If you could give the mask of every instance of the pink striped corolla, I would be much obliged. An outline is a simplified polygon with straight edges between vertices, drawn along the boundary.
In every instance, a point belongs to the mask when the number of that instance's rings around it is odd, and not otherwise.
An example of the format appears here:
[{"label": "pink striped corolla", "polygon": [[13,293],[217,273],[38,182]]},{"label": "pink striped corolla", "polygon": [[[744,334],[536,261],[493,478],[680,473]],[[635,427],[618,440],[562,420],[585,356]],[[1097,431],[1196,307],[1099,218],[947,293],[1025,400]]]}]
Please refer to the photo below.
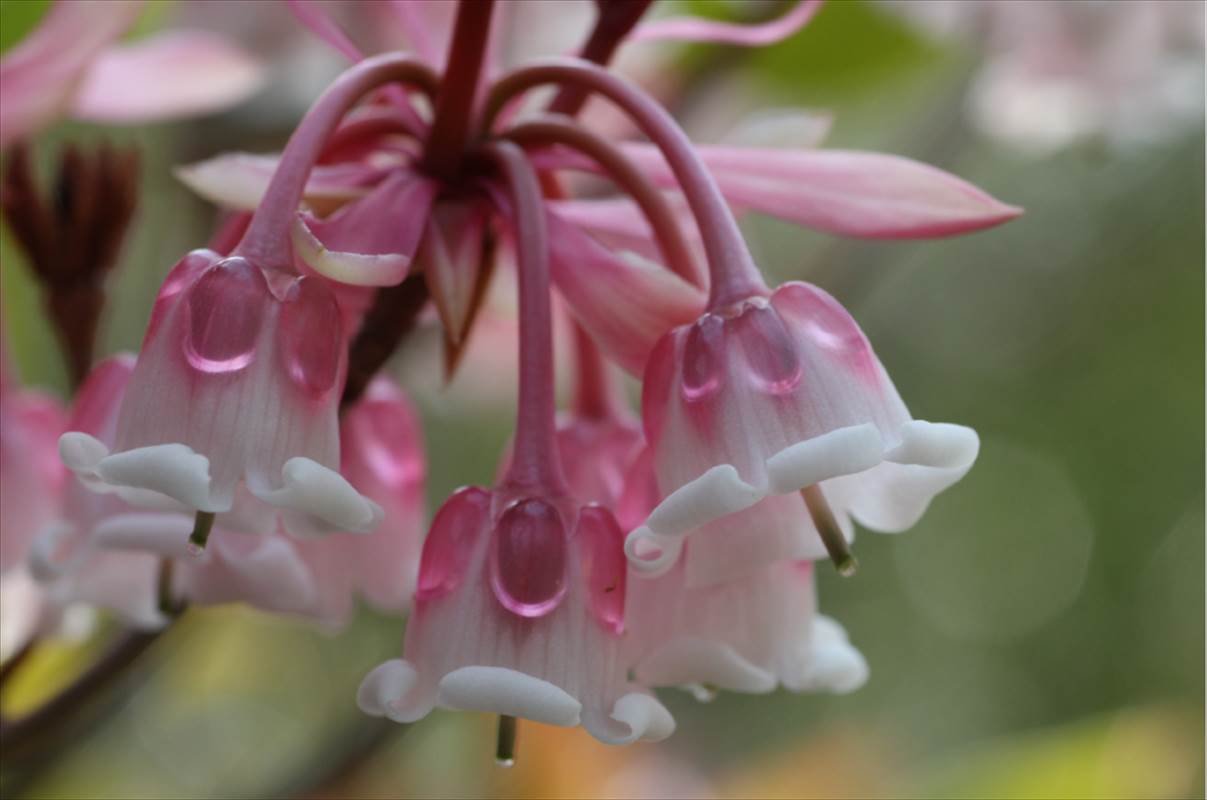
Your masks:
[{"label": "pink striped corolla", "polygon": [[357,702],[365,712],[403,722],[417,721],[436,707],[491,712],[561,726],[582,726],[598,740],[616,744],[665,738],[675,726],[667,710],[646,691],[628,682],[623,640],[626,575],[622,532],[611,513],[599,504],[582,505],[565,496],[468,487],[457,491],[438,512],[424,546],[413,611],[407,627],[403,658],[385,662],[368,675],[361,686]]},{"label": "pink striped corolla", "polygon": [[346,349],[339,310],[330,291],[320,278],[265,272],[242,257],[224,257],[200,249],[185,256],[168,275],[155,302],[138,361],[123,400],[112,447],[83,431],[70,431],[59,440],[63,462],[96,492],[116,492],[129,503],[160,506],[166,498],[192,511],[227,514],[223,524],[243,531],[269,531],[280,515],[288,532],[305,537],[336,532],[369,532],[382,518],[381,506],[357,492],[338,472],[340,461],[337,410],[346,364]]},{"label": "pink striped corolla", "polygon": [[646,370],[642,402],[645,428],[662,501],[628,537],[625,548],[635,569],[655,573],[669,567],[679,556],[687,536],[693,541],[686,555],[686,585],[698,586],[732,581],[777,560],[821,558],[827,552],[800,492],[815,486],[832,507],[848,541],[853,537],[853,520],[873,530],[898,533],[918,521],[933,496],[960,479],[974,462],[980,442],[970,427],[913,419],[857,323],[833,297],[811,284],[790,281],[767,296],[757,295],[712,311],[664,336],[655,349]]},{"label": "pink striped corolla", "polygon": [[[265,611],[310,619],[330,631],[346,625],[359,595],[383,611],[397,611],[406,607],[414,581],[422,521],[423,464],[416,420],[406,398],[383,378],[372,384],[364,399],[347,412],[340,428],[348,445],[343,455],[343,468],[360,480],[385,511],[384,523],[370,535],[337,533],[320,539],[296,538],[279,524],[252,534],[231,526],[234,514],[220,515],[203,553],[186,546],[193,520],[182,505],[159,495],[158,509],[126,503],[127,493],[89,491],[80,481],[69,485],[58,519],[44,527],[29,553],[30,571],[41,586],[48,610],[61,610],[75,603],[105,608],[136,627],[156,628],[168,621],[159,603],[165,591],[172,601],[201,605],[240,603]],[[76,400],[70,426],[109,444],[117,434],[120,406],[135,369],[132,357],[120,356],[104,361],[93,370]],[[160,587],[163,560],[174,561],[170,586]]]},{"label": "pink striped corolla", "polygon": [[685,562],[680,560],[668,573],[652,578],[635,577],[630,582],[627,608],[635,679],[649,687],[682,687],[701,695],[714,688],[747,693],[768,693],[780,686],[794,692],[847,693],[858,688],[867,680],[867,665],[861,654],[850,644],[840,623],[817,613],[817,598],[812,561],[781,561],[752,572],[745,577],[722,585],[699,587],[687,586]]}]

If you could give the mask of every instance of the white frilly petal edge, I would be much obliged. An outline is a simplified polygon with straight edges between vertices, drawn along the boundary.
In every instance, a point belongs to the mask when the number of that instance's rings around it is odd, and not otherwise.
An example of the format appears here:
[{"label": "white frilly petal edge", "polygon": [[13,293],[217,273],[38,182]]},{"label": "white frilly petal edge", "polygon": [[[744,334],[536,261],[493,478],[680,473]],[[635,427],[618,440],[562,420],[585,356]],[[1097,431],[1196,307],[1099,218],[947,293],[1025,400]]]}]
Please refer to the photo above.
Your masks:
[{"label": "white frilly petal edge", "polygon": [[193,509],[215,513],[229,510],[210,496],[209,459],[184,445],[177,443],[156,445],[129,450],[111,455],[106,445],[90,435],[79,432],[67,432],[59,438],[60,459],[89,489],[101,493],[116,492],[129,502],[136,505],[163,507],[167,497]]},{"label": "white frilly petal edge", "polygon": [[846,633],[842,626],[830,617],[819,615],[814,618],[812,634],[804,668],[800,675],[784,678],[785,686],[793,692],[824,691],[836,694],[845,694],[855,691],[865,684],[870,673],[867,662],[859,651],[849,643]]},{"label": "white frilly petal edge", "polygon": [[385,514],[378,504],[362,495],[338,472],[305,457],[294,457],[285,462],[282,469],[283,486],[277,490],[249,487],[255,496],[269,504],[282,509],[286,528],[295,535],[303,537],[316,537],[335,532],[370,533],[381,521]]},{"label": "white frilly petal edge", "polygon": [[128,513],[109,517],[99,522],[92,532],[91,541],[99,547],[117,550],[130,550],[155,553],[167,557],[195,560],[203,557],[204,553],[197,553],[189,547],[188,540],[193,527],[193,518],[180,514]]},{"label": "white frilly petal edge", "polygon": [[751,663],[727,645],[697,637],[682,637],[663,645],[642,659],[635,668],[636,679],[642,683],[657,686],[681,686],[693,684],[705,684],[732,691],[755,694],[769,693],[776,688],[777,680],[774,674]]},{"label": "white frilly petal edge", "polygon": [[417,673],[412,665],[401,659],[393,659],[376,666],[362,681],[357,692],[357,704],[363,713],[376,717],[386,717],[396,722],[404,723],[416,721],[426,715],[431,708],[424,708],[418,713],[405,713],[400,710],[399,703],[411,690],[417,681]]},{"label": "white frilly petal edge", "polygon": [[449,672],[439,682],[438,704],[449,709],[481,711],[513,716],[562,727],[573,727],[580,724],[582,705],[578,700],[554,684],[512,669],[489,666],[467,666]]},{"label": "white frilly petal edge", "polygon": [[[667,737],[675,730],[675,722],[665,707],[649,694],[641,691],[628,692],[616,701],[609,717],[584,711],[580,702],[556,685],[512,669],[487,666],[470,666],[457,669],[444,676],[439,683],[437,703],[443,708],[502,714],[563,727],[573,727],[582,724],[594,737],[607,744],[627,744],[639,739],[657,741]],[[393,659],[378,666],[364,678],[357,692],[357,705],[364,713],[398,722],[412,722],[424,717],[432,707],[403,708],[403,701],[417,683],[418,676],[414,667],[403,659]]]},{"label": "white frilly petal edge", "polygon": [[670,493],[650,514],[644,524],[630,533],[625,542],[625,551],[631,565],[639,574],[658,575],[670,568],[681,553],[684,538],[705,523],[750,507],[770,495],[787,495],[829,479],[866,472],[885,461],[951,472],[951,484],[970,468],[979,450],[979,438],[970,427],[912,419],[900,428],[900,443],[888,449],[877,427],[871,423],[846,427],[788,446],[766,459],[767,485],[763,488],[746,483],[731,464],[719,464]]},{"label": "white frilly petal edge", "polygon": [[639,740],[650,741],[660,741],[668,737],[674,732],[676,724],[669,711],[650,694],[640,691],[632,691],[620,697],[613,706],[609,717],[588,711],[583,712],[583,727],[594,737],[605,744],[616,745],[629,744]]}]

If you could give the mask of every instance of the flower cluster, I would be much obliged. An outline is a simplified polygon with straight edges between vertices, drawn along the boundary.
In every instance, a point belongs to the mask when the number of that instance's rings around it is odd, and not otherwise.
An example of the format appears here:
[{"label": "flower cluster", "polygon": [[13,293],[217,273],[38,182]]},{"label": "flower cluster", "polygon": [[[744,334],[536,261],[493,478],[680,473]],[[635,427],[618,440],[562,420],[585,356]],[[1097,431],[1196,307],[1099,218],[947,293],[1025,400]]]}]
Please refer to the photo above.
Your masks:
[{"label": "flower cluster", "polygon": [[[209,247],[186,254],[167,275],[157,295],[140,353],[99,362],[80,388],[66,422],[5,380],[4,488],[38,500],[5,504],[3,564],[21,562],[56,608],[82,602],[115,610],[140,627],[162,626],[184,606],[237,601],[339,627],[359,596],[387,610],[411,610],[402,653],[368,673],[357,701],[370,714],[413,722],[437,706],[500,714],[500,759],[510,758],[516,717],[585,729],[605,743],[664,738],[675,726],[653,689],[850,692],[866,679],[867,666],[838,623],[818,614],[814,561],[828,558],[850,575],[854,528],[902,532],[973,465],[979,442],[971,428],[914,419],[854,318],[823,289],[797,280],[769,289],[742,239],[734,213],[762,212],[840,235],[885,238],[947,236],[998,224],[1019,213],[959,179],[908,159],[854,151],[694,145],[652,96],[604,66],[621,43],[677,37],[752,46],[778,40],[805,25],[819,4],[808,0],[769,24],[747,27],[680,18],[637,26],[647,3],[604,5],[581,58],[537,58],[501,74],[493,62],[496,10],[489,0],[459,3],[443,69],[401,51],[366,57],[316,5],[292,3],[296,16],[356,62],[315,101],[279,157],[227,155],[181,169],[184,182],[233,213]],[[420,427],[401,389],[376,373],[430,300],[438,312],[452,368],[483,310],[484,289],[510,264],[518,281],[519,399],[515,431],[493,487],[460,488],[437,511],[425,539],[420,532],[424,475]],[[554,395],[554,297],[569,311],[574,339],[574,402],[559,415]],[[649,141],[618,144],[575,119],[588,96],[607,98]],[[621,195],[605,200],[575,198],[560,177],[567,170],[599,172],[617,184]],[[438,32],[410,9],[403,12],[416,53],[439,52]],[[629,409],[618,371],[641,378],[641,419]],[[533,89],[552,84],[559,90],[543,112],[522,111]],[[40,467],[14,478],[10,463],[31,453]],[[73,482],[44,453],[59,433],[57,448]]]}]

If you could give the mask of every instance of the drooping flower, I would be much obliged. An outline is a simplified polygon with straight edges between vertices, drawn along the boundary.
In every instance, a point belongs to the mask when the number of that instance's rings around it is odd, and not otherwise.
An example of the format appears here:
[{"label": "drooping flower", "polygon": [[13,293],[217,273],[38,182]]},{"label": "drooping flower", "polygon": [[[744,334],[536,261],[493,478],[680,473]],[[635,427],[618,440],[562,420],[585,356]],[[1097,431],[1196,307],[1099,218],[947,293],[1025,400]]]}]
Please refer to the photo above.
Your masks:
[{"label": "drooping flower", "polygon": [[705,692],[712,688],[749,693],[768,693],[780,686],[795,692],[818,691],[845,693],[861,687],[869,672],[862,656],[850,645],[840,624],[818,613],[812,562],[779,561],[728,584],[693,589],[686,582],[683,561],[665,575],[651,579],[637,578],[630,582],[628,609],[636,680],[651,687],[678,686]]},{"label": "drooping flower", "polygon": [[265,273],[245,258],[199,250],[184,257],[167,277],[154,306],[141,354],[124,401],[113,448],[82,432],[67,433],[60,444],[64,462],[95,490],[119,492],[128,502],[147,502],[149,493],[166,496],[193,510],[212,514],[232,511],[240,484],[261,503],[249,503],[226,524],[259,531],[273,527],[271,507],[282,510],[286,528],[299,536],[342,531],[369,531],[381,518],[381,508],[357,492],[339,473],[339,447],[336,413],[345,360],[339,311],[331,294],[320,279]]},{"label": "drooping flower", "polygon": [[[349,618],[356,595],[362,596],[384,611],[404,608],[413,584],[421,516],[422,464],[418,454],[419,437],[405,399],[382,379],[343,422],[350,448],[344,455],[344,468],[365,484],[387,511],[385,523],[372,534],[335,534],[322,540],[298,539],[276,524],[249,533],[235,528],[238,514],[220,515],[202,553],[186,546],[194,520],[184,507],[161,496],[161,508],[151,509],[130,505],[116,492],[96,493],[77,482],[68,487],[60,515],[42,530],[29,555],[31,568],[52,611],[80,603],[113,611],[134,627],[159,628],[177,604],[212,605],[239,602],[265,611],[311,618],[330,630],[341,628]],[[113,443],[118,429],[120,407],[135,370],[134,359],[121,355],[97,364],[78,394],[70,426],[105,444]]]},{"label": "drooping flower", "polygon": [[757,293],[718,307],[663,337],[650,360],[643,389],[643,415],[663,500],[627,542],[636,567],[657,570],[674,560],[685,536],[693,536],[685,576],[690,585],[729,581],[751,569],[778,560],[822,557],[843,543],[833,541],[835,521],[848,541],[852,535],[851,518],[874,530],[897,532],[914,525],[933,496],[958,480],[970,467],[978,451],[978,437],[969,427],[913,420],[857,323],[829,294],[805,282],[790,282],[767,295]]},{"label": "drooping flower", "polygon": [[128,124],[204,114],[229,107],[251,95],[262,83],[261,65],[237,47],[213,33],[195,30],[166,31],[128,45],[115,45],[119,37],[133,25],[144,4],[136,0],[60,0],[51,7],[38,27],[0,59],[0,91],[6,99],[0,112],[0,146],[5,146],[46,126],[61,116],[99,122]]},{"label": "drooping flower", "polygon": [[437,514],[424,546],[414,610],[407,627],[403,658],[382,663],[363,681],[357,700],[365,712],[405,722],[420,719],[436,706],[490,712],[564,726],[581,725],[597,738],[611,744],[666,737],[673,729],[673,719],[652,695],[628,683],[623,641],[626,570],[621,530],[611,512],[599,505],[581,503],[566,492],[555,440],[547,233],[536,176],[516,145],[494,145],[490,151],[511,187],[506,213],[514,221],[519,259],[521,337],[520,400],[515,443],[507,470],[496,489],[467,488],[456,492]]}]

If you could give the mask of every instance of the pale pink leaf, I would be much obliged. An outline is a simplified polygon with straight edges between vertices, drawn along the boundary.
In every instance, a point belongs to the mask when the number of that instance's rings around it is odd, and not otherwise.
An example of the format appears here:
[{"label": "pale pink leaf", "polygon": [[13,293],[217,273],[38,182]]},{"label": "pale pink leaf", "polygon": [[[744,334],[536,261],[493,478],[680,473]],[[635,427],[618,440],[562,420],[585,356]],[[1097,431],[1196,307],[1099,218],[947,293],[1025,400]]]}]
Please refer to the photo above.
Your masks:
[{"label": "pale pink leaf", "polygon": [[143,5],[136,0],[76,0],[55,3],[38,26],[0,60],[0,146],[4,146],[49,124],[68,110],[77,86],[89,64],[133,23]]},{"label": "pale pink leaf", "polygon": [[74,103],[74,114],[82,119],[113,123],[131,123],[194,116],[220,111],[238,104],[259,89],[263,81],[263,69],[259,63],[222,36],[207,31],[181,30],[161,33],[126,46],[109,49],[100,55],[87,69]]},{"label": "pale pink leaf", "polygon": [[[735,207],[760,212],[823,231],[858,238],[934,238],[965,233],[1000,224],[1021,215],[1021,209],[1001,202],[968,182],[935,167],[903,157],[873,152],[807,149],[794,150],[721,146],[701,146],[696,149],[711,171],[729,203]],[[623,148],[655,182],[665,186],[677,185],[661,154],[650,144],[628,144]]]},{"label": "pale pink leaf", "polygon": [[[175,176],[191,190],[203,198],[217,205],[236,210],[254,210],[259,203],[277,166],[278,156],[232,152],[174,169]],[[394,167],[371,167],[357,162],[317,166],[312,171],[306,187],[305,200],[318,213],[327,213],[350,201],[363,196]]]}]

